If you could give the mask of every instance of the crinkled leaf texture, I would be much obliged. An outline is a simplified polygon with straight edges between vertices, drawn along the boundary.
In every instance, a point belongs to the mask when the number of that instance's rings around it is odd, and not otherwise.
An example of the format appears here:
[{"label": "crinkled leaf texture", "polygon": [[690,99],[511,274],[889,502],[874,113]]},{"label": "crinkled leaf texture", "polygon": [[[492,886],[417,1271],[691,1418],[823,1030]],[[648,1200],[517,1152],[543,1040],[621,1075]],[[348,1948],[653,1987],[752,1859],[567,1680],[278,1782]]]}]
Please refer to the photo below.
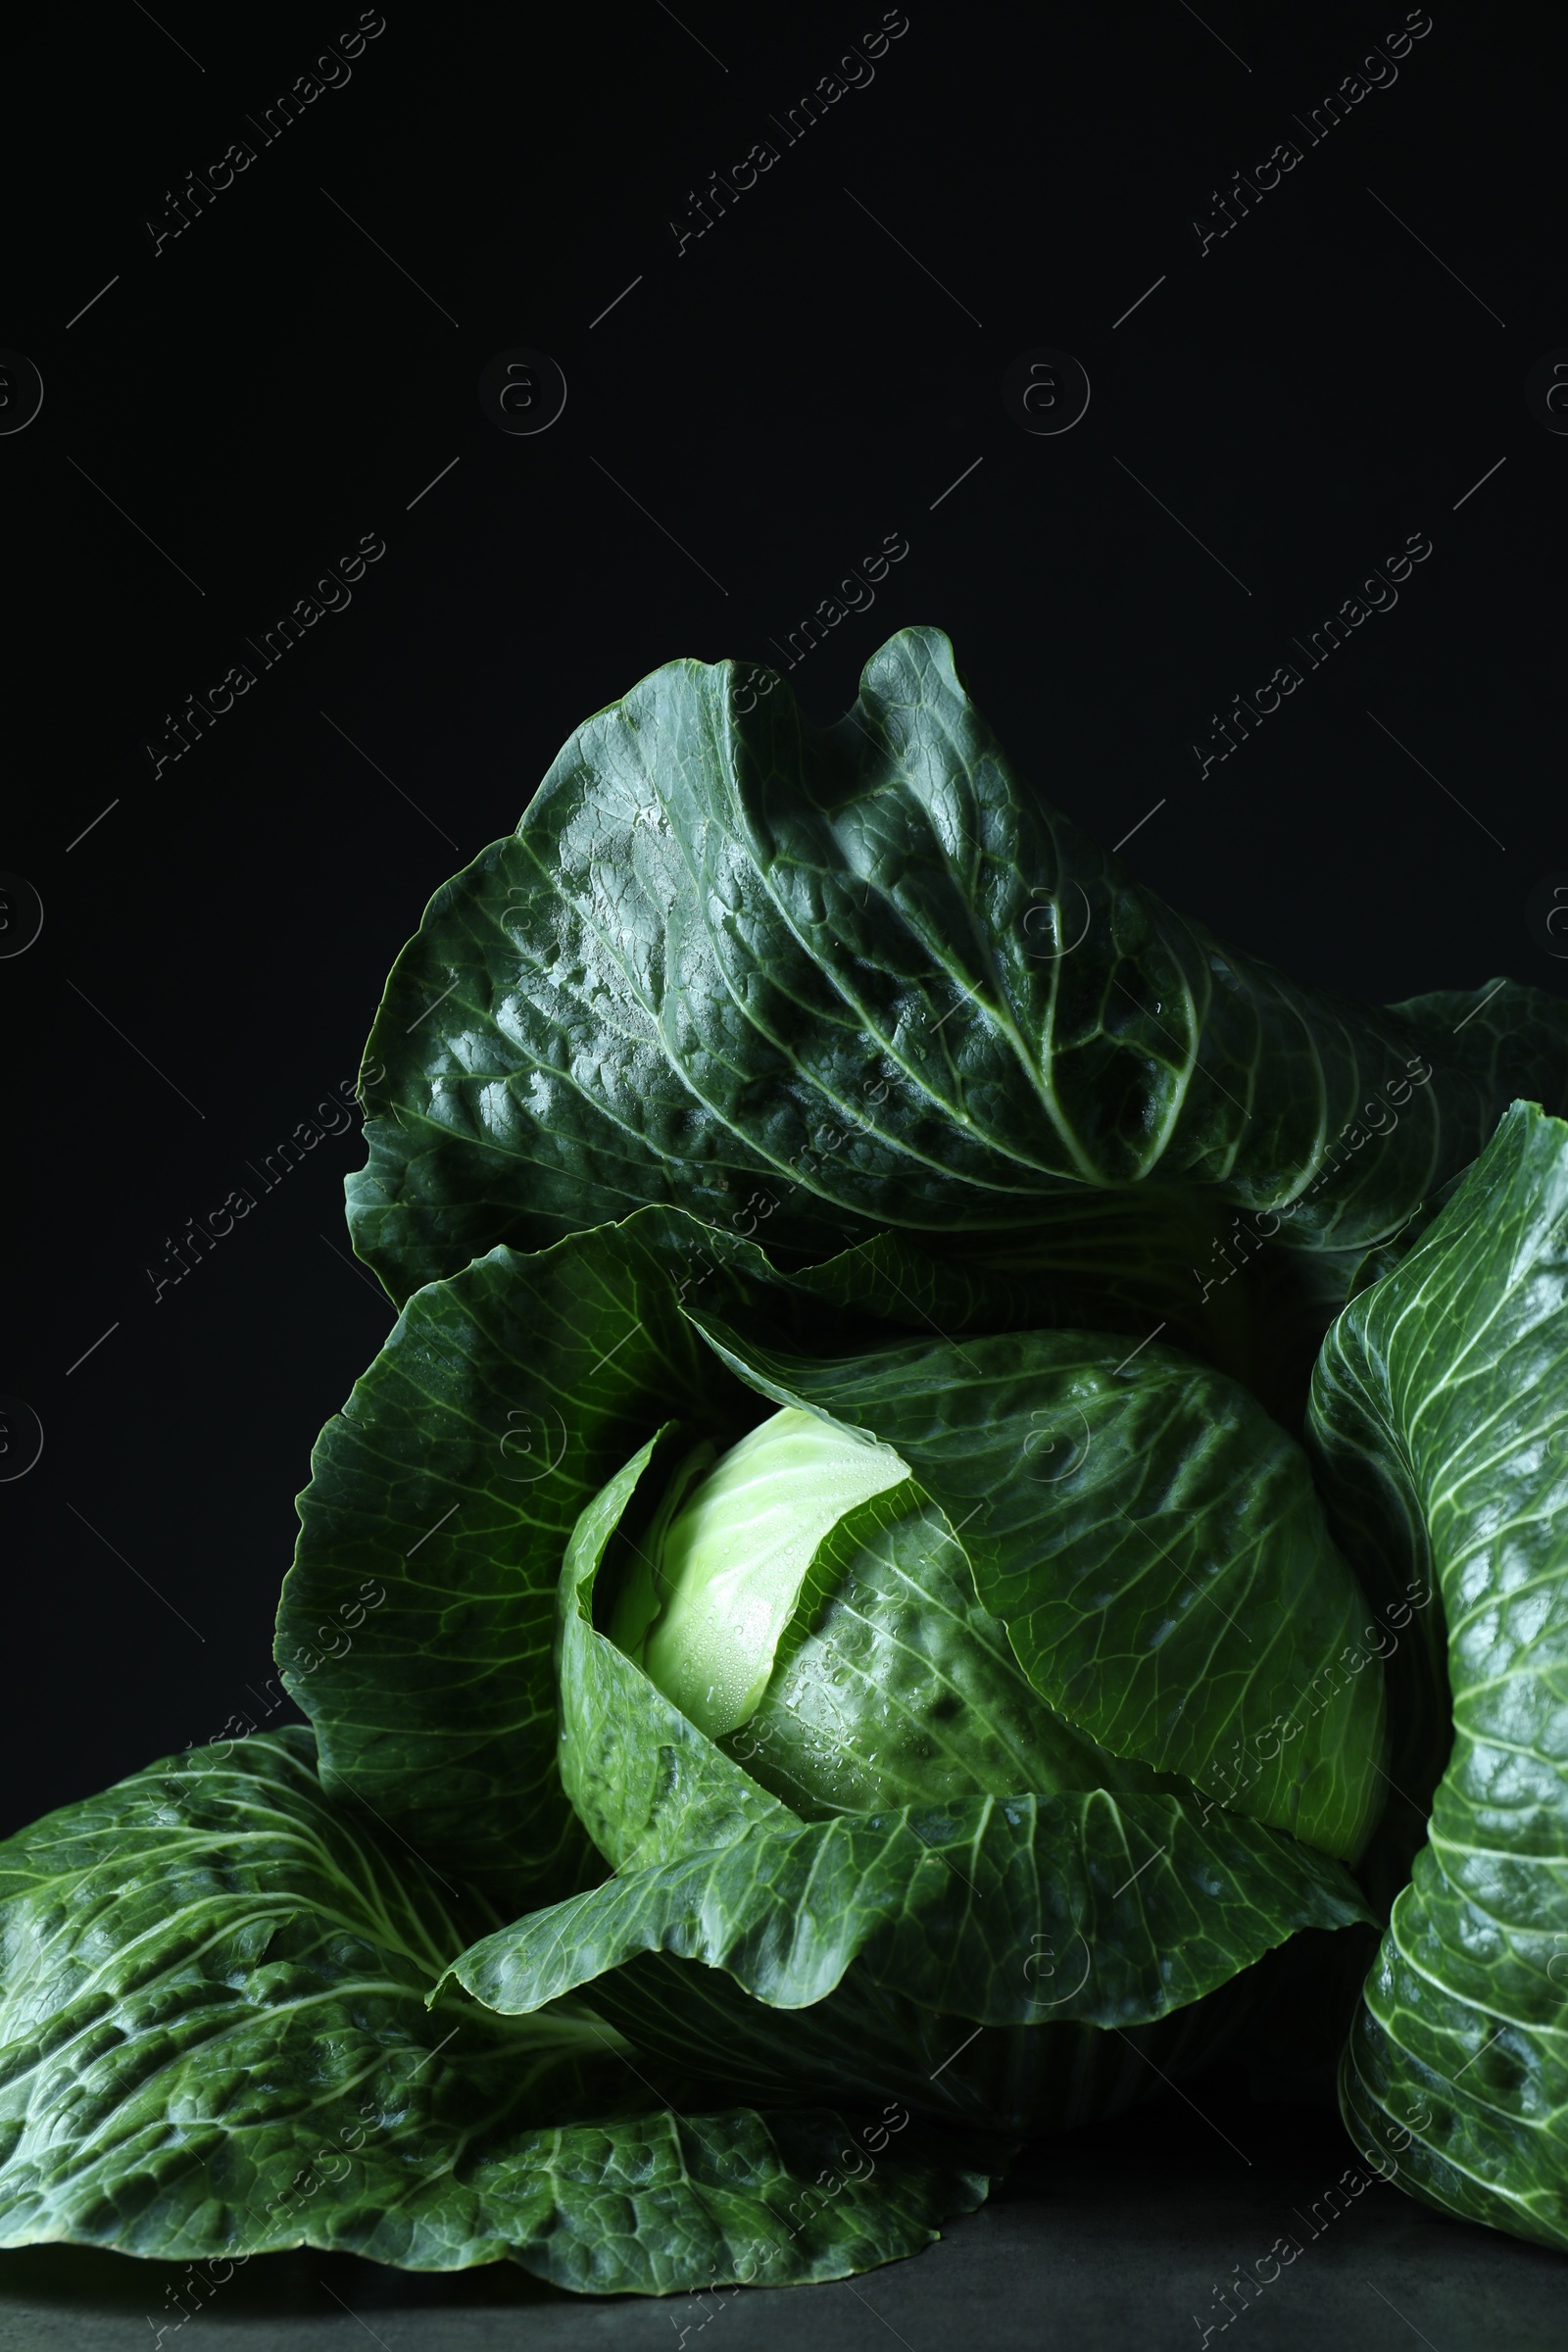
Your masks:
[{"label": "crinkled leaf texture", "polygon": [[1418,1002],[1407,1016],[1299,986],[1175,913],[1038,796],[1043,755],[1013,766],[968,700],[941,631],[904,629],[867,662],[856,708],[826,732],[808,727],[782,678],[686,660],[662,666],[570,736],[516,829],[437,893],[394,970],[368,1048],[368,1164],[347,1184],[354,1244],[398,1300],[502,1241],[528,1250],[662,1200],[748,1234],[768,1217],[773,1240],[817,1257],[875,1227],[1029,1238],[1045,1201],[1067,1189],[1144,1184],[1208,1188],[1234,1208],[1284,1213],[1284,1242],[1357,1250],[1393,1233],[1436,1185],[1477,1152],[1529,1063],[1531,1092],[1560,1102],[1568,1069],[1568,1009],[1509,983],[1473,1038]]},{"label": "crinkled leaf texture", "polygon": [[304,2243],[425,2271],[509,2259],[561,2286],[599,2293],[835,2278],[918,2250],[944,2216],[972,2209],[987,2191],[973,2146],[915,2128],[867,2168],[860,2128],[830,2112],[682,2111],[660,2107],[635,2070],[631,2047],[589,2009],[568,2001],[528,2020],[507,2019],[454,1995],[426,1995],[474,1924],[471,1906],[322,1798],[308,1733],[293,1730],[161,1761],[98,1796],[50,1815],[0,1847],[0,2245],[66,2239],[160,2258],[226,2261]]},{"label": "crinkled leaf texture", "polygon": [[1217,1989],[1300,1927],[1341,1928],[1369,1915],[1344,1868],[1291,1838],[1201,1803],[1190,1788],[1149,1772],[1130,1789],[991,1797],[803,1822],[695,1727],[592,1622],[593,1587],[606,1549],[657,1447],[650,1440],[581,1516],[561,1586],[560,1649],[565,1785],[618,1874],[603,1886],[486,1936],[454,1964],[453,1975],[478,1998],[510,2014],[525,2013],[647,1952],[669,1953],[727,1973],[753,1997],[778,2009],[808,2009],[835,1994],[850,1971],[927,2009],[987,2026],[1131,2028],[1151,2024]]},{"label": "crinkled leaf texture", "polygon": [[728,1260],[767,1273],[760,1251],[735,1241],[717,1263],[695,1220],[655,1209],[621,1227],[576,1236],[530,1257],[503,1249],[411,1299],[375,1360],[315,1446],[295,1563],[283,1585],[275,1652],[289,1690],[315,1723],[326,1788],[374,1809],[446,1870],[484,1885],[507,1909],[582,1883],[593,1859],[560,1786],[551,1644],[560,1563],[581,1507],[667,1412],[683,1412],[727,1444],[758,1414],[681,1313],[677,1284],[683,1247],[710,1296],[738,1308],[744,1294]]},{"label": "crinkled leaf texture", "polygon": [[[827,1305],[813,1276],[781,1278],[755,1245],[715,1235],[685,1213],[654,1206],[528,1256],[503,1248],[412,1299],[376,1360],[318,1441],[278,1622],[277,1660],[318,1731],[323,1784],[336,1796],[364,1802],[447,1872],[481,1883],[506,1917],[572,1891],[598,1874],[561,1777],[561,1732],[551,1651],[560,1567],[577,1516],[607,1479],[669,1417],[723,1446],[760,1418],[773,1366],[799,1387],[800,1400],[920,1454],[922,1484],[947,1512],[1035,1689],[1110,1752],[1182,1773],[1223,1802],[1353,1853],[1379,1781],[1377,1668],[1326,1696],[1312,1688],[1360,1604],[1310,1494],[1298,1448],[1231,1382],[1155,1345],[1132,1351],[1077,1332],[1001,1335],[944,1349],[906,1342],[872,1352],[870,1326]],[[699,1302],[730,1353],[728,1362],[693,1326]]]},{"label": "crinkled leaf texture", "polygon": [[1133,1351],[1092,1333],[1045,1331],[919,1341],[823,1359],[769,1349],[725,1327],[705,1305],[692,1314],[737,1374],[776,1400],[826,1413],[892,1447],[946,1513],[971,1564],[980,1600],[1002,1623],[1026,1675],[1051,1705],[1111,1751],[1183,1776],[1235,1809],[1353,1860],[1384,1805],[1382,1671],[1374,1658],[1350,1672],[1340,1665],[1364,1617],[1363,1593],[1329,1531],[1302,1451],[1237,1383],[1153,1341]]},{"label": "crinkled leaf texture", "polygon": [[[1396,2153],[1401,2184],[1446,2210],[1568,2250],[1568,1127],[1519,1102],[1446,1206],[1407,1254],[1342,1313],[1325,1346],[1312,1392],[1313,1436],[1343,1533],[1375,1591],[1435,1574],[1446,1627],[1446,1679],[1452,1694],[1452,1746],[1409,1884],[1398,1895],[1342,2066],[1342,2105],[1351,2132],[1374,2159]],[[1412,1635],[1413,1764],[1429,1759],[1442,1690]]]},{"label": "crinkled leaf texture", "polygon": [[[457,1980],[479,1999],[510,2014],[525,2013],[644,1951],[666,1951],[727,1971],[755,1997],[779,2008],[808,2007],[833,1991],[856,1960],[873,1981],[946,2014],[991,2026],[1080,2021],[1100,2028],[1148,2024],[1213,1991],[1301,1928],[1337,1929],[1371,1916],[1342,1866],[1255,1824],[1216,1811],[1205,1824],[1192,1795],[1091,1792],[1051,1797],[968,1798],[952,1805],[757,1827],[729,1844],[616,1878],[484,1938],[454,1964]],[[1026,1965],[1063,1952],[1076,1962],[1045,1982]],[[1057,1974],[1080,1979],[1057,1990]]]}]

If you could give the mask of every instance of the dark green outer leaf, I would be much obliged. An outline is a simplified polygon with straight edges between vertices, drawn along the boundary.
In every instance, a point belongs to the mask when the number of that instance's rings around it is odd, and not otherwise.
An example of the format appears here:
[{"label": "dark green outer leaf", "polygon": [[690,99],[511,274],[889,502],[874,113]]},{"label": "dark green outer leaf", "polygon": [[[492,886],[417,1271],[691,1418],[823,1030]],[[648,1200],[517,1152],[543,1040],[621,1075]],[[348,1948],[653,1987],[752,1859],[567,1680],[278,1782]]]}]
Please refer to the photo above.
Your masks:
[{"label": "dark green outer leaf", "polygon": [[[326,1788],[370,1808],[445,1871],[486,1884],[506,1908],[580,1882],[592,1859],[560,1787],[551,1648],[559,1567],[578,1512],[624,1456],[671,1410],[689,1412],[723,1442],[740,1434],[750,1402],[684,1321],[675,1299],[679,1243],[700,1233],[687,1219],[657,1210],[628,1227],[572,1238],[531,1258],[503,1250],[411,1300],[378,1356],[315,1446],[312,1483],[300,1499],[301,1537],[279,1608],[276,1655],[290,1690],[316,1723]],[[738,1279],[705,1258],[706,1295],[739,1302]],[[766,1270],[760,1253],[737,1243],[730,1254]]]},{"label": "dark green outer leaf", "polygon": [[[1317,1349],[1367,1252],[1292,1247],[1269,1231],[1281,1219],[1243,1218],[1213,1192],[1154,1184],[1108,1190],[1082,1186],[1039,1200],[1030,1230],[917,1237],[906,1230],[884,1230],[817,1264],[790,1268],[791,1286],[839,1309],[922,1335],[1054,1329],[1121,1333],[1138,1342],[1158,1331],[1166,1343],[1239,1380],[1287,1431],[1299,1432]],[[741,1225],[766,1244],[770,1224],[748,1216]]]},{"label": "dark green outer leaf", "polygon": [[[1391,1585],[1397,1567],[1436,1574],[1446,1623],[1454,1740],[1409,1886],[1398,1895],[1341,2072],[1346,2121],[1369,2154],[1398,2148],[1400,2181],[1433,2204],[1568,2249],[1568,1127],[1519,1102],[1446,1208],[1398,1265],[1352,1301],[1329,1336],[1313,1391],[1314,1437],[1329,1472],[1348,1463],[1339,1506],[1365,1512],[1366,1556]],[[1356,1470],[1371,1457],[1382,1478]]]},{"label": "dark green outer leaf", "polygon": [[[945,2214],[972,2209],[987,2187],[961,2139],[940,2147],[916,2129],[861,2179],[845,2179],[863,2128],[831,2113],[649,2112],[649,2093],[619,2034],[574,2003],[523,2024],[448,1997],[426,2006],[432,1981],[472,1927],[429,1880],[321,1799],[308,1734],[296,1730],[167,1760],[0,1845],[0,2245],[64,2239],[211,2265],[214,2285],[251,2254],[304,2243],[425,2271],[509,2259],[559,2285],[597,2292],[665,2292],[745,2278],[776,2283],[833,2278],[918,2250]],[[837,2183],[832,2198],[808,2193],[823,2175]]]},{"label": "dark green outer leaf", "polygon": [[[1160,2018],[1218,1987],[1301,1927],[1338,1928],[1370,1916],[1343,1866],[1252,1822],[1202,1807],[1190,1793],[965,1798],[952,1805],[753,1828],[729,1845],[631,1872],[484,1937],[453,1964],[456,1980],[487,2005],[518,2015],[584,1985],[642,1952],[662,1951],[727,1971],[755,1997],[782,2009],[806,2008],[834,1992],[851,1966],[927,2008],[989,2025],[1068,2022],[1126,2028]],[[1081,1981],[1044,1984],[1027,1964],[1044,1950],[1075,1956],[1058,1973]]]},{"label": "dark green outer leaf", "polygon": [[[926,1247],[908,1231],[883,1231],[818,1264],[794,1270],[792,1283],[811,1296],[919,1333],[1068,1328],[1126,1333],[1136,1340],[1161,1324],[1169,1342],[1255,1386],[1268,1334],[1257,1330],[1245,1280],[1228,1277],[1223,1243],[1235,1239],[1229,1214],[1215,1197],[1174,1187],[1152,1186],[1104,1192],[1082,1187],[1041,1200],[1029,1233],[976,1234]],[[760,1221],[757,1236],[765,1246],[770,1226]]]},{"label": "dark green outer leaf", "polygon": [[1517,1098],[1540,1101],[1548,1111],[1559,1112],[1568,1104],[1568,1004],[1538,989],[1497,977],[1470,990],[1438,990],[1390,1005],[1389,1011],[1417,1029],[1439,1060],[1470,1070],[1501,1103]]},{"label": "dark green outer leaf", "polygon": [[1050,1704],[1112,1753],[1182,1775],[1232,1807],[1353,1859],[1384,1803],[1382,1684],[1377,1662],[1331,1674],[1364,1620],[1364,1600],[1325,1523],[1301,1451],[1237,1384],[1152,1342],[1127,1353],[1122,1343],[1077,1332],[1013,1333],[899,1346],[826,1361],[766,1349],[695,1307],[693,1316],[738,1374],[777,1400],[828,1413],[892,1446],[946,1514],[971,1564],[980,1600],[1003,1624],[1026,1675]]},{"label": "dark green outer leaf", "polygon": [[[1393,1013],[1295,985],[1171,911],[1026,786],[966,698],[942,632],[919,627],[897,634],[867,663],[856,709],[825,734],[808,728],[783,681],[688,661],[669,663],[576,730],[517,828],[438,892],[394,970],[368,1048],[368,1163],[347,1186],[354,1244],[398,1298],[503,1240],[527,1249],[661,1200],[746,1234],[771,1216],[771,1241],[819,1256],[871,1224],[945,1234],[1030,1227],[1043,1199],[1075,1185],[1212,1185],[1237,1207],[1289,1211],[1288,1240],[1350,1249],[1380,1240],[1483,1143],[1507,1096],[1447,1055],[1423,1079],[1422,1032]],[[1559,1086],[1565,1026],[1528,991]]]}]

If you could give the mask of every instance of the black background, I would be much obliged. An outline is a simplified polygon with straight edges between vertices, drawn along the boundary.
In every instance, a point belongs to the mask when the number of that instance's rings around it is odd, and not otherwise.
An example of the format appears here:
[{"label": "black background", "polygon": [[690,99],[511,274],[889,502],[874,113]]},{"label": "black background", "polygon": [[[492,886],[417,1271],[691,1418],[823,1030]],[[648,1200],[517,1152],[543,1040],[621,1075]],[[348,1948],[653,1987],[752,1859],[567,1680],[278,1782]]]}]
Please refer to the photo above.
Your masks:
[{"label": "black background", "polygon": [[[1094,834],[1173,903],[1303,979],[1381,999],[1508,974],[1562,990],[1539,897],[1567,859],[1562,792],[1561,569],[1568,444],[1530,414],[1525,375],[1567,339],[1561,239],[1563,40],[1553,14],[1437,3],[1425,37],[1317,144],[1301,122],[1405,10],[911,7],[867,78],[790,144],[779,119],[883,22],[881,9],[403,9],[270,145],[253,123],[358,13],[180,10],[133,7],[54,13],[14,40],[1,339],[42,371],[42,411],[0,446],[12,600],[1,865],[41,895],[43,932],[0,966],[11,1067],[6,1306],[0,1387],[42,1420],[42,1458],[0,1489],[11,1684],[3,1803],[8,1829],[258,1710],[311,1443],[390,1328],[391,1308],[348,1252],[340,1184],[363,1154],[356,1127],[324,1142],[182,1281],[153,1296],[167,1245],[354,1076],[386,971],[435,887],[515,820],[571,727],[672,657],[778,659],[778,643],[893,532],[910,552],[794,675],[813,720],[842,712],[874,647],[911,621],[946,628],[971,692],[1028,777]],[[1192,747],[1414,532],[1434,546],[1398,593],[1229,759],[1201,772]],[[480,410],[480,369],[517,346],[553,355],[569,396],[548,432],[508,436]],[[1026,434],[1003,406],[1007,364],[1041,345],[1076,355],[1093,396],[1070,432]],[[369,532],[387,552],[271,670],[246,648]],[[1302,160],[1203,252],[1192,223],[1283,139]],[[168,715],[245,660],[256,686],[161,770]],[[778,161],[682,250],[693,194],[762,139]],[[154,251],[174,196],[240,138],[257,159]]]}]

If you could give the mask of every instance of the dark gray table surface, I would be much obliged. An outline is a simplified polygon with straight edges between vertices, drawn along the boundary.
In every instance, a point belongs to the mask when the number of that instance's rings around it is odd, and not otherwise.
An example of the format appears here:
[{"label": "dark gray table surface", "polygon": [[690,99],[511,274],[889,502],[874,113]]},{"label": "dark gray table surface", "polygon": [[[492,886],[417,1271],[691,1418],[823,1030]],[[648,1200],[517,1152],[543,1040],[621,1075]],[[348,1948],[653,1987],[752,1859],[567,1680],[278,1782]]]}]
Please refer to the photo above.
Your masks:
[{"label": "dark gray table surface", "polygon": [[[1034,2147],[980,2213],[954,2223],[938,2244],[909,2261],[829,2285],[704,2297],[583,2299],[543,2287],[505,2263],[454,2277],[420,2277],[307,2250],[256,2260],[163,2342],[183,2352],[346,2352],[377,2342],[387,2352],[578,2352],[609,2345],[642,2352],[745,2352],[808,2342],[812,2352],[941,2352],[970,2344],[991,2352],[1196,2347],[1204,2339],[1260,2352],[1561,2352],[1568,2343],[1568,2259],[1440,2217],[1379,2182],[1325,2221],[1325,2192],[1357,2159],[1330,2113],[1250,2102],[1239,2087],[1201,2082],[1187,2101],[1174,2092],[1115,2123]],[[0,2255],[0,2346],[44,2352],[118,2352],[152,2346],[185,2270],[86,2249],[37,2247]],[[1282,2235],[1302,2249],[1227,2326],[1214,2291],[1262,2261]]]}]

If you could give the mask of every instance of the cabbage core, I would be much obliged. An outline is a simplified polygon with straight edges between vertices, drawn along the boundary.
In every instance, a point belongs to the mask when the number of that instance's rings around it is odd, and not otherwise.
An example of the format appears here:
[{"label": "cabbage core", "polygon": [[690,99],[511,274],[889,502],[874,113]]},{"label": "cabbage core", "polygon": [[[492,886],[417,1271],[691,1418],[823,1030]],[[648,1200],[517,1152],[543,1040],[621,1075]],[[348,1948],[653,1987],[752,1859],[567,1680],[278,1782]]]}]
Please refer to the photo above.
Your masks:
[{"label": "cabbage core", "polygon": [[[735,1730],[755,1711],[767,1687],[780,1638],[792,1615],[806,1573],[818,1546],[848,1510],[907,1479],[907,1468],[895,1453],[812,1413],[791,1407],[776,1412],[717,1459],[668,1523],[649,1580],[635,1579],[611,1618],[610,1636],[641,1664],[652,1682],[711,1739]],[[658,1611],[648,1623],[649,1597]]]}]

